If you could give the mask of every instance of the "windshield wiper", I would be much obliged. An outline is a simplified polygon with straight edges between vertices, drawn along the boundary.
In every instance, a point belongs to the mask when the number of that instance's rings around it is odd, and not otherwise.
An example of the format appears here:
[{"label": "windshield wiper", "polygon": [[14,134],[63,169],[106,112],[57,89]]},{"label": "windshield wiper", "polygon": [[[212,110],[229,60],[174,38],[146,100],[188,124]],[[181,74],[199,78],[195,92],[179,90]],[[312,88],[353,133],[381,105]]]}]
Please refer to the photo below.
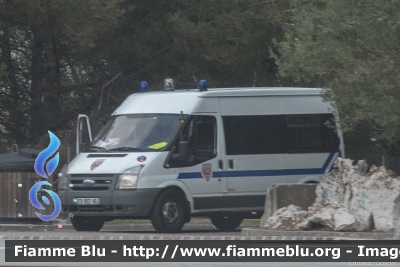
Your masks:
[{"label": "windshield wiper", "polygon": [[96,150],[105,152],[109,152],[110,151],[106,149],[106,148],[98,146],[92,146],[88,147],[88,150]]},{"label": "windshield wiper", "polygon": [[117,147],[119,148],[115,148],[108,150],[111,151],[138,151],[138,152],[143,150],[141,148],[127,147]]}]

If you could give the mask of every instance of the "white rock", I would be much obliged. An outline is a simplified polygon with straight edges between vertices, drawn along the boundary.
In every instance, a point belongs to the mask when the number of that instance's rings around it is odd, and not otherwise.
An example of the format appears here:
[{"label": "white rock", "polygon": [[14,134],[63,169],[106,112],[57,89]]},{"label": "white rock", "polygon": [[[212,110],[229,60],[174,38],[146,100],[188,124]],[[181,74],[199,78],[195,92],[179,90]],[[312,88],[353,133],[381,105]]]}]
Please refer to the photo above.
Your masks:
[{"label": "white rock", "polygon": [[340,205],[332,204],[326,204],[322,205],[318,204],[313,204],[308,210],[308,216],[301,221],[298,226],[300,229],[323,230],[348,231],[351,231],[359,229],[359,224],[354,216],[348,212],[348,210]]},{"label": "white rock", "polygon": [[372,215],[373,224],[376,231],[385,231],[383,232],[393,231],[400,228],[400,215],[399,211],[400,191],[400,182],[399,177],[391,177],[384,167],[374,167],[366,176],[365,182],[361,185],[357,187],[353,186],[353,196],[351,204],[351,208],[356,214],[360,214],[364,211],[369,211]]},{"label": "white rock", "polygon": [[292,205],[288,205],[290,206],[279,209],[270,217],[266,220],[264,227],[269,229],[278,230],[298,230],[297,224],[305,217],[307,216],[307,212],[301,209],[300,207]]},{"label": "white rock", "polygon": [[353,215],[349,213],[346,209],[342,208],[339,210],[335,210],[337,211],[333,214],[333,218],[334,224],[335,226],[333,230],[338,231],[352,231],[356,230],[356,228],[357,222]]},{"label": "white rock", "polygon": [[334,165],[334,171],[326,174],[316,189],[317,198],[314,204],[309,208],[307,212],[291,207],[284,208],[277,211],[267,221],[265,227],[272,229],[282,229],[287,227],[286,230],[295,229],[327,229],[339,231],[364,231],[373,230],[387,232],[394,231],[400,228],[400,177],[394,177],[393,173],[389,172],[383,167],[372,166],[367,174],[368,164],[364,161],[360,161],[354,166],[352,165],[353,161],[348,159],[337,158]]}]

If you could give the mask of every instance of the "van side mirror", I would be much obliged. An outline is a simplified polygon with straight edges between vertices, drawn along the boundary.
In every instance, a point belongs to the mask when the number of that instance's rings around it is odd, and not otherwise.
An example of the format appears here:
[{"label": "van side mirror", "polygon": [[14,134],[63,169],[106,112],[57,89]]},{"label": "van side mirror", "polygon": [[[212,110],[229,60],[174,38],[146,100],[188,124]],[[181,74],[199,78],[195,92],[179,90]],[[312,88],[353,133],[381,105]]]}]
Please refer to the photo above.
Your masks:
[{"label": "van side mirror", "polygon": [[187,162],[189,159],[189,142],[187,141],[181,141],[180,143],[179,141],[178,148],[180,161],[185,162]]}]

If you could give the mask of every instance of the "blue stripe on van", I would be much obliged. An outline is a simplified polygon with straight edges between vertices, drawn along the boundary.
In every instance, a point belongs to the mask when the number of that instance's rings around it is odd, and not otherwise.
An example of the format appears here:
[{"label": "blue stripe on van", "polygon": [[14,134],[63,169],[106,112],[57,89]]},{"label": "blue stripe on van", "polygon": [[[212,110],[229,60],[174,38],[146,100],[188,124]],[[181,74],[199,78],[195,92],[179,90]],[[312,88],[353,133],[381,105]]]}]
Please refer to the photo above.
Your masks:
[{"label": "blue stripe on van", "polygon": [[322,168],[323,171],[325,171],[330,163],[335,153],[330,153]]},{"label": "blue stripe on van", "polygon": [[[322,168],[297,169],[270,170],[258,170],[236,171],[219,171],[213,172],[212,178],[235,177],[246,177],[269,176],[277,176],[294,175],[317,174],[324,174],[326,169],[331,161],[335,153],[330,153],[328,157],[322,167]],[[189,173],[181,173],[178,175],[178,179],[190,179],[203,178],[201,172],[191,172]]]}]

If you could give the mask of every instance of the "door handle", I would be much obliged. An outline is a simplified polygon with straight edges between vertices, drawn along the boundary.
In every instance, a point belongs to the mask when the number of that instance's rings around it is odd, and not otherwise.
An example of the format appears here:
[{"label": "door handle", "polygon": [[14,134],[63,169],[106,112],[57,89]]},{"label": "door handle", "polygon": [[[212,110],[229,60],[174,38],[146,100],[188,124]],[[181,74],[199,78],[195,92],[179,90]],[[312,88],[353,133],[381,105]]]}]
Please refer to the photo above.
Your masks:
[{"label": "door handle", "polygon": [[228,159],[228,164],[230,169],[233,169],[234,167],[234,163],[232,159],[230,159],[229,161]]},{"label": "door handle", "polygon": [[218,160],[218,166],[220,170],[223,170],[223,161],[222,160]]}]

